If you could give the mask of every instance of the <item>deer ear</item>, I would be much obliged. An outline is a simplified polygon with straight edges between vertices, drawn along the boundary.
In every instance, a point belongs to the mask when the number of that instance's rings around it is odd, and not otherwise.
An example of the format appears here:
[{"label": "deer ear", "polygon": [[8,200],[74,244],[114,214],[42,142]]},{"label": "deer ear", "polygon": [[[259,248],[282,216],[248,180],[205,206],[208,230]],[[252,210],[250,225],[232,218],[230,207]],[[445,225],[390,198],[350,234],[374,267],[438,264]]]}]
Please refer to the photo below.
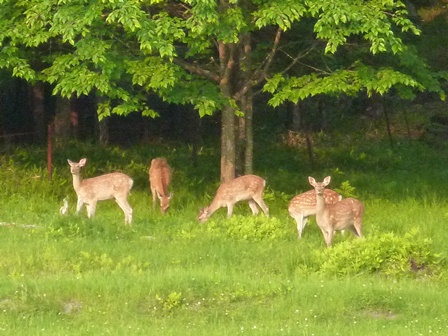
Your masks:
[{"label": "deer ear", "polygon": [[81,167],[85,166],[87,159],[86,158],[82,158],[79,162],[80,167]]},{"label": "deer ear", "polygon": [[324,181],[325,186],[329,184],[331,180],[331,176],[327,176],[324,180],[323,183]]},{"label": "deer ear", "polygon": [[171,192],[168,198],[170,201],[172,199],[173,195],[173,193]]},{"label": "deer ear", "polygon": [[308,178],[310,185],[315,186],[316,184],[316,182],[314,178],[310,176]]}]

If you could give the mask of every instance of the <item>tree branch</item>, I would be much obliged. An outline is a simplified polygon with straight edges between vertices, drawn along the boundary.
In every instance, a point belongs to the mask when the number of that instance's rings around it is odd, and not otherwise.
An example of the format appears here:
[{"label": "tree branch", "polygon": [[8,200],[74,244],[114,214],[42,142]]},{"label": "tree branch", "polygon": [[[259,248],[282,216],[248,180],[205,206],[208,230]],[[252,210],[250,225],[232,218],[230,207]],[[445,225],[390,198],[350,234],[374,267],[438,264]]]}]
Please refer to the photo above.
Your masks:
[{"label": "tree branch", "polygon": [[280,42],[282,32],[282,28],[278,28],[276,32],[272,49],[258,69],[254,71],[253,75],[248,79],[241,88],[234,96],[235,100],[239,100],[250,88],[255,86],[263,81],[266,77],[269,68],[273,61],[275,55],[278,49],[278,46]]},{"label": "tree branch", "polygon": [[211,71],[205,69],[198,65],[189,63],[185,61],[178,58],[176,58],[172,61],[176,64],[180,66],[186,70],[194,74],[205,77],[215,82],[219,83],[220,79],[219,75]]}]

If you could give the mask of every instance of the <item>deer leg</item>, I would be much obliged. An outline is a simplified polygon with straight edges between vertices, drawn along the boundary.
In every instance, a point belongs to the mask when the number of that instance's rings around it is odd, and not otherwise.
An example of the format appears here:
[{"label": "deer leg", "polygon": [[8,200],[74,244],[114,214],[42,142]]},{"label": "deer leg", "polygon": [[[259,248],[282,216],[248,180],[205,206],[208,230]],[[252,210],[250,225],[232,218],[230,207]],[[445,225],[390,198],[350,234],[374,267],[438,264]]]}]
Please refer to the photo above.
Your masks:
[{"label": "deer leg", "polygon": [[151,188],[152,197],[152,201],[153,209],[155,208],[156,200],[156,192],[154,188]]},{"label": "deer leg", "polygon": [[352,231],[356,236],[361,237],[362,237],[362,223],[359,219],[355,219],[353,229],[353,231]]},{"label": "deer leg", "polygon": [[334,232],[334,230],[331,230],[327,231],[327,236],[326,234],[325,240],[327,247],[330,247],[332,243]]},{"label": "deer leg", "polygon": [[260,207],[263,211],[266,216],[269,217],[269,210],[264,201],[261,195],[259,196],[257,195],[253,197],[253,199]]},{"label": "deer leg", "polygon": [[321,227],[321,230],[324,237],[325,242],[328,248],[329,247],[331,246],[331,245],[334,233],[334,230],[332,229],[328,230],[325,228]]},{"label": "deer leg", "polygon": [[307,221],[308,217],[304,216],[303,214],[299,214],[295,219],[297,223],[298,239],[301,239],[302,237],[302,233],[304,228],[305,228]]},{"label": "deer leg", "polygon": [[253,215],[257,215],[259,212],[258,208],[256,204],[253,200],[249,200],[248,202],[249,204],[250,209],[251,207],[252,213]]},{"label": "deer leg", "polygon": [[232,216],[233,212],[233,210],[234,204],[230,203],[228,204],[227,205],[227,218],[230,218]]},{"label": "deer leg", "polygon": [[82,200],[81,201],[80,197],[78,197],[77,202],[76,212],[78,215],[81,209],[83,204],[84,204]]},{"label": "deer leg", "polygon": [[125,217],[125,222],[128,226],[129,225],[132,223],[132,215],[133,211],[127,200],[127,198],[121,199],[117,198],[115,199],[120,208],[123,210]]},{"label": "deer leg", "polygon": [[92,201],[92,202],[86,205],[87,209],[88,218],[92,218],[95,214],[96,208],[96,201]]}]

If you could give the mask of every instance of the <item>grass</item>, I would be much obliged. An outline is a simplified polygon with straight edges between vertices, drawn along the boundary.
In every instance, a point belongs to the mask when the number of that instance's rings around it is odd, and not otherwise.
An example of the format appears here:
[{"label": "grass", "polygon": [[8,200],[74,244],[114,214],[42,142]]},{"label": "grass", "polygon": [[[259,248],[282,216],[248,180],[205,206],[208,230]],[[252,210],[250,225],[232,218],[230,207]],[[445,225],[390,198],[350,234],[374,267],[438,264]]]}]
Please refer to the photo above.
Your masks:
[{"label": "grass", "polygon": [[[246,204],[237,205],[233,218],[226,220],[224,209],[217,211],[206,224],[196,222],[198,208],[210,202],[217,187],[218,171],[210,162],[216,161],[216,153],[204,148],[196,169],[189,160],[188,148],[178,146],[159,148],[100,148],[86,144],[57,149],[54,154],[55,168],[52,182],[46,178],[45,150],[41,148],[19,148],[11,154],[0,157],[0,223],[0,332],[4,335],[180,335],[422,335],[447,333],[446,248],[447,235],[444,224],[448,215],[445,184],[448,159],[439,152],[418,143],[404,143],[392,153],[385,144],[369,142],[345,152],[340,146],[316,148],[318,167],[313,169],[304,161],[300,164],[287,158],[307,157],[299,149],[290,157],[291,149],[276,145],[265,146],[256,166],[269,182],[265,197],[272,217],[252,217]],[[309,221],[301,241],[296,240],[295,224],[286,211],[289,200],[297,193],[309,189],[306,178],[309,174],[321,180],[327,174],[333,176],[332,187],[338,188],[346,181],[351,188],[344,186],[365,202],[364,240],[356,240],[350,234],[336,235],[332,249],[326,249],[322,236],[313,219]],[[92,176],[113,170],[120,170],[132,176],[136,182],[129,200],[134,209],[133,227],[124,226],[124,214],[114,202],[99,202],[95,218],[88,220],[84,212],[74,215],[75,197],[66,158],[77,160],[84,156],[89,159],[83,176]],[[166,156],[174,169],[172,206],[166,216],[162,216],[158,208],[152,209],[147,181],[147,168],[153,156]],[[61,217],[58,210],[65,196],[69,196],[70,214]]]}]

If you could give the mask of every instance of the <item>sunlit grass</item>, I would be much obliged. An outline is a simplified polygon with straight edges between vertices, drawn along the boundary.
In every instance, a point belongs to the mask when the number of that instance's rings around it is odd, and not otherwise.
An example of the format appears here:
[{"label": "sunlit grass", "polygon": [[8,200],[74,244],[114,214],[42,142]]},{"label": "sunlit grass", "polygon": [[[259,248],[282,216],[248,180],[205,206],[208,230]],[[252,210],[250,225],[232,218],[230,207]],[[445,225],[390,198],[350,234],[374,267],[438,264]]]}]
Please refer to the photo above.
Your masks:
[{"label": "sunlit grass", "polygon": [[[15,156],[2,158],[0,201],[0,334],[5,335],[180,335],[390,335],[447,334],[448,326],[444,318],[448,313],[446,283],[446,221],[448,214],[443,181],[446,174],[439,154],[407,147],[400,158],[381,153],[380,149],[367,151],[364,157],[355,153],[339,154],[333,162],[329,148],[321,168],[311,172],[308,167],[291,170],[287,157],[279,151],[258,168],[267,175],[266,201],[272,216],[251,218],[248,204],[236,205],[233,218],[227,220],[225,209],[220,209],[204,225],[195,221],[199,208],[210,203],[218,184],[217,171],[193,170],[187,154],[181,150],[143,150],[100,149],[81,145],[55,154],[55,169],[52,182],[46,177],[44,151],[23,149]],[[346,180],[367,206],[363,230],[365,237],[358,245],[350,233],[335,236],[334,247],[327,251],[320,231],[314,219],[310,219],[301,241],[296,239],[295,223],[287,212],[288,201],[297,193],[308,189],[306,178],[309,174],[321,178],[327,174],[333,175],[332,187],[337,188]],[[338,258],[344,246],[362,248],[381,239],[381,234],[391,234],[397,240],[418,229],[417,242],[430,240],[429,251],[439,264],[411,271],[409,267],[398,271],[398,276],[365,271],[345,276],[321,273],[322,256],[329,253]],[[95,217],[88,220],[85,209],[78,215],[74,214],[76,201],[66,158],[77,159],[85,156],[89,159],[84,176],[89,177],[111,170],[120,170],[132,176],[135,182],[129,201],[134,210],[133,226],[125,226],[123,213],[114,201],[99,202]],[[157,204],[153,210],[147,179],[147,165],[152,155],[165,155],[173,161],[174,175],[172,188],[174,197],[167,215],[162,216]],[[69,215],[59,215],[62,198],[69,196]],[[393,168],[380,171],[376,165],[386,166],[389,158]],[[204,167],[208,167],[210,151],[204,151]],[[426,164],[420,169],[422,158],[438,164]],[[277,168],[277,160],[283,160],[284,166],[280,172]],[[339,260],[351,261],[350,255],[342,255]]]}]

